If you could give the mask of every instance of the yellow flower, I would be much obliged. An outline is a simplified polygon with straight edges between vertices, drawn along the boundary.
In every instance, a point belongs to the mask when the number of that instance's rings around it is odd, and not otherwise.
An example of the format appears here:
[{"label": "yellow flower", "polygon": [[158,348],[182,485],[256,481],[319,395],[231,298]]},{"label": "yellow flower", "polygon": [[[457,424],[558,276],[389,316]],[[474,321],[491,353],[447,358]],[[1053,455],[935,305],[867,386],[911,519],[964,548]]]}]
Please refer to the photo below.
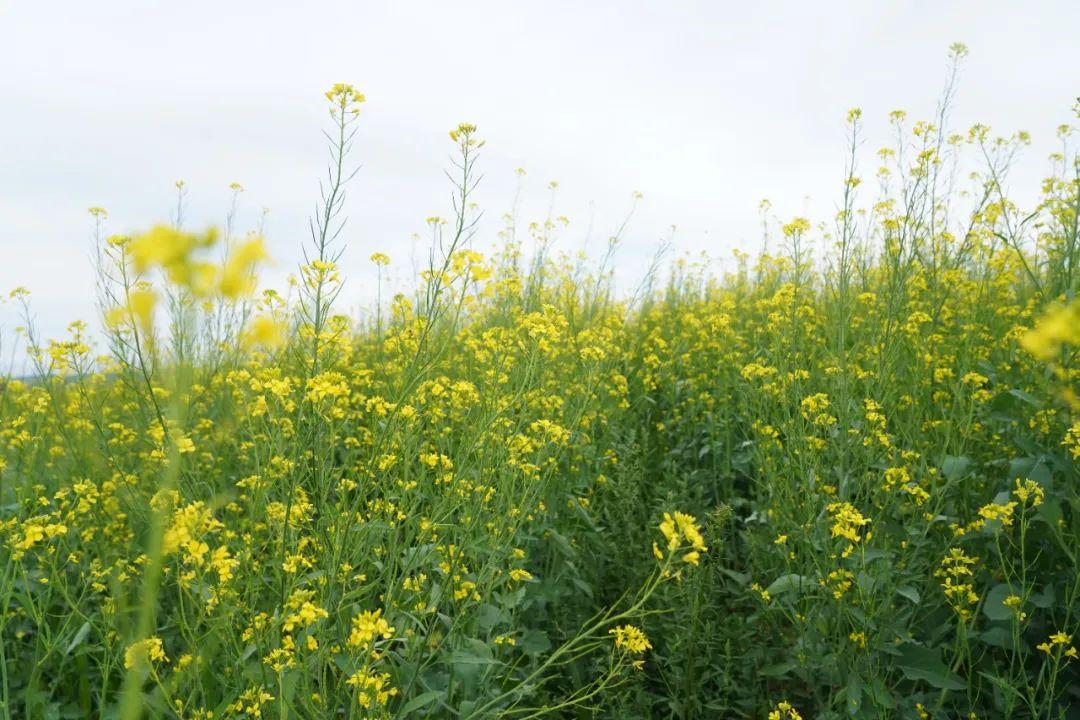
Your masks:
[{"label": "yellow flower", "polygon": [[168,662],[160,638],[152,636],[131,644],[125,651],[124,662],[125,668],[130,669],[137,667],[141,667],[154,662]]},{"label": "yellow flower", "polygon": [[[704,543],[703,538],[693,516],[679,512],[672,514],[665,512],[663,520],[660,524],[659,529],[667,541],[667,550],[669,554],[682,549],[689,550],[682,557],[683,561],[694,565],[698,564],[701,552],[705,552],[707,548]],[[654,543],[654,553],[660,560],[664,557]]]},{"label": "yellow flower", "polygon": [[359,113],[358,105],[366,101],[366,97],[355,89],[352,85],[343,83],[336,83],[332,88],[325,93],[325,97],[338,109],[350,112],[354,115]]},{"label": "yellow flower", "polygon": [[290,597],[286,606],[291,611],[283,620],[282,628],[286,633],[291,633],[295,630],[310,626],[322,619],[328,617],[328,612],[313,602],[314,592],[310,590],[297,590]]},{"label": "yellow flower", "polygon": [[855,577],[850,571],[840,568],[829,572],[825,578],[819,579],[819,583],[821,586],[831,590],[834,599],[838,600],[842,598],[854,584]]},{"label": "yellow flower", "polygon": [[803,234],[809,231],[811,226],[809,221],[805,218],[797,217],[790,222],[782,226],[782,231],[785,236],[792,237]]},{"label": "yellow flower", "polygon": [[468,123],[461,123],[453,130],[451,130],[449,134],[451,139],[456,142],[460,140],[464,140],[467,142],[470,135],[476,132],[477,129],[475,125]]},{"label": "yellow flower", "polygon": [[750,585],[751,590],[757,593],[763,602],[768,603],[771,601],[771,595],[768,590],[764,589],[760,584],[755,582]]},{"label": "yellow flower", "polygon": [[373,611],[364,611],[352,619],[352,628],[347,643],[350,647],[359,648],[365,648],[370,646],[378,639],[391,639],[396,628],[390,626],[386,619],[382,617],[382,609],[377,609]]},{"label": "yellow flower", "polygon": [[360,705],[365,708],[370,708],[386,705],[390,698],[396,696],[400,691],[390,685],[390,674],[368,670],[363,670],[354,674],[347,680],[347,684],[357,688],[357,698]]},{"label": "yellow flower", "polygon": [[1005,527],[1011,526],[1013,522],[1013,513],[1018,503],[1012,502],[1005,504],[1000,504],[992,503],[985,505],[979,509],[979,516],[986,520],[997,520]]},{"label": "yellow flower", "polygon": [[853,544],[859,543],[863,539],[859,534],[862,528],[870,523],[869,519],[863,516],[859,510],[849,503],[845,502],[836,502],[828,505],[827,510],[831,515],[833,523],[830,529],[830,534],[834,537],[841,537]]},{"label": "yellow flower", "polygon": [[802,716],[797,712],[791,704],[786,701],[780,701],[768,715],[768,720],[802,720]]},{"label": "yellow flower", "polygon": [[822,427],[826,428],[836,424],[837,418],[829,413],[830,403],[828,395],[824,393],[820,393],[806,397],[800,402],[800,410],[802,417],[816,426]]},{"label": "yellow flower", "polygon": [[510,571],[510,576],[513,581],[518,582],[525,581],[533,579],[533,575],[526,570],[519,568],[515,568]]},{"label": "yellow flower", "polygon": [[1080,299],[1068,305],[1063,305],[1052,308],[1040,319],[1034,328],[1022,336],[1020,342],[1029,353],[1042,360],[1051,360],[1058,354],[1064,344],[1080,344]]},{"label": "yellow flower", "polygon": [[1076,659],[1078,655],[1078,651],[1074,646],[1070,645],[1071,640],[1071,636],[1061,631],[1059,631],[1050,635],[1047,641],[1038,645],[1037,649],[1047,654],[1065,658],[1069,660]]},{"label": "yellow flower", "polygon": [[244,333],[242,343],[248,347],[260,347],[271,350],[281,346],[285,341],[285,327],[283,323],[266,315],[258,315],[253,319]]},{"label": "yellow flower", "polygon": [[614,635],[616,647],[623,649],[634,654],[642,654],[653,647],[642,630],[636,626],[630,625],[621,625],[613,628],[609,630],[609,635]]},{"label": "yellow flower", "polygon": [[1045,491],[1036,481],[1029,479],[1021,481],[1018,477],[1015,481],[1015,487],[1012,494],[1025,505],[1030,504],[1031,507],[1037,507],[1043,503],[1045,495]]},{"label": "yellow flower", "polygon": [[1072,424],[1066,433],[1061,445],[1067,449],[1074,460],[1080,460],[1080,418]]},{"label": "yellow flower", "polygon": [[1003,600],[1003,604],[1013,610],[1016,617],[1022,623],[1027,617],[1027,613],[1021,610],[1022,604],[1023,602],[1021,597],[1016,595],[1010,595]]},{"label": "yellow flower", "polygon": [[978,603],[979,597],[975,592],[970,579],[974,574],[972,567],[977,562],[978,558],[967,556],[960,548],[952,548],[942,561],[939,569],[935,571],[935,576],[943,579],[941,585],[947,601],[963,622],[971,618],[971,607]]},{"label": "yellow flower", "polygon": [[256,236],[243,243],[231,251],[224,265],[218,289],[225,298],[236,298],[249,294],[254,290],[255,280],[254,272],[257,265],[268,258],[263,239]]},{"label": "yellow flower", "polygon": [[137,271],[144,272],[153,267],[161,267],[172,272],[180,273],[194,251],[198,249],[211,247],[217,242],[218,234],[216,228],[211,228],[201,235],[182,231],[165,225],[157,225],[147,232],[133,238],[127,246]]},{"label": "yellow flower", "polygon": [[144,290],[135,290],[130,293],[128,300],[128,306],[131,313],[144,333],[148,334],[152,326],[154,310],[157,302],[157,296],[152,290],[146,289]]}]

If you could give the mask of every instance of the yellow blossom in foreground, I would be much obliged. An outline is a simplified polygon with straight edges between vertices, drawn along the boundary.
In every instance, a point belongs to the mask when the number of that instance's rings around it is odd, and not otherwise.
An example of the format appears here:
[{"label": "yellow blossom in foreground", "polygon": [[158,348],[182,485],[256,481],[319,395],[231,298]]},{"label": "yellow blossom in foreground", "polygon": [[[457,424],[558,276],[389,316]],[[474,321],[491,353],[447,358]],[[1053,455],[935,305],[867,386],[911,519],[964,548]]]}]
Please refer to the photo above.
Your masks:
[{"label": "yellow blossom in foreground", "polygon": [[[682,549],[689,550],[682,557],[683,561],[694,565],[698,564],[701,552],[705,552],[707,548],[704,543],[700,530],[693,516],[678,511],[673,514],[665,512],[663,520],[660,524],[659,529],[667,541],[666,548],[669,554]],[[660,560],[664,557],[659,548],[654,544],[653,552]]]},{"label": "yellow blossom in foreground", "polygon": [[520,582],[533,579],[533,575],[526,570],[519,568],[515,568],[510,571],[510,576],[513,581]]},{"label": "yellow blossom in foreground", "polygon": [[248,347],[260,347],[270,350],[280,347],[285,341],[285,328],[284,323],[278,321],[271,317],[264,315],[259,315],[252,319],[251,323],[244,333],[242,343]]},{"label": "yellow blossom in foreground", "polygon": [[1004,605],[1012,609],[1017,619],[1022,623],[1027,617],[1027,613],[1021,610],[1023,602],[1022,597],[1015,595],[1009,595],[1002,601]]},{"label": "yellow blossom in foreground", "polygon": [[129,669],[142,666],[156,662],[168,662],[163,647],[161,639],[156,637],[150,637],[133,643],[126,649],[124,657],[124,666]]},{"label": "yellow blossom in foreground", "polygon": [[255,269],[259,263],[269,258],[262,237],[255,236],[243,243],[231,251],[222,271],[219,287],[220,293],[227,298],[236,298],[250,294],[255,285]]},{"label": "yellow blossom in foreground", "polygon": [[388,639],[392,637],[395,630],[382,615],[382,608],[371,611],[365,611],[352,618],[352,628],[347,642],[350,647],[359,648],[366,648],[373,644],[376,639]]},{"label": "yellow blossom in foreground", "polygon": [[347,684],[357,689],[357,699],[360,705],[365,708],[371,708],[386,705],[390,698],[398,694],[399,690],[390,685],[390,675],[386,673],[375,672],[370,670],[364,670],[354,674],[347,680]]},{"label": "yellow blossom in foreground", "polygon": [[191,256],[197,250],[211,247],[216,244],[219,236],[216,228],[211,228],[201,234],[187,232],[165,225],[157,225],[146,232],[136,236],[126,245],[137,272],[144,272],[154,267],[162,267],[174,282],[186,285],[189,278]]},{"label": "yellow blossom in foreground", "polygon": [[1057,657],[1062,657],[1071,660],[1076,659],[1078,655],[1077,647],[1070,645],[1071,636],[1063,632],[1059,631],[1049,636],[1048,640],[1038,645],[1037,649],[1049,655]]},{"label": "yellow blossom in foreground", "polygon": [[1058,354],[1064,344],[1080,344],[1080,299],[1067,305],[1059,306],[1048,311],[1038,322],[1034,328],[1021,337],[1021,343],[1026,350],[1041,360],[1051,360]]},{"label": "yellow blossom in foreground", "polygon": [[1037,507],[1043,503],[1045,496],[1045,492],[1041,486],[1035,480],[1028,479],[1021,481],[1018,477],[1015,482],[1015,487],[1012,494],[1017,497],[1020,502],[1031,507]]},{"label": "yellow blossom in foreground", "polygon": [[975,593],[973,585],[970,580],[974,573],[972,567],[977,563],[978,558],[968,556],[960,548],[953,548],[943,559],[939,569],[934,573],[937,577],[942,578],[941,586],[948,602],[962,621],[968,620],[972,615],[971,607],[979,602],[979,596]]},{"label": "yellow blossom in foreground", "polygon": [[786,701],[780,701],[768,715],[768,720],[802,720],[801,714],[797,712],[791,704]]},{"label": "yellow blossom in foreground", "polygon": [[153,319],[153,315],[157,300],[157,295],[150,289],[140,289],[131,292],[128,299],[128,309],[144,334],[149,334]]},{"label": "yellow blossom in foreground", "polygon": [[630,625],[621,625],[613,628],[609,630],[609,634],[614,636],[616,647],[635,654],[642,654],[653,647],[642,630],[636,626]]},{"label": "yellow blossom in foreground", "polygon": [[862,528],[870,523],[869,519],[862,515],[860,511],[848,502],[836,502],[828,505],[827,510],[831,515],[833,523],[830,529],[830,534],[834,537],[839,537],[847,540],[853,544],[859,543],[863,538],[860,534]]},{"label": "yellow blossom in foreground", "polygon": [[246,713],[249,717],[262,718],[262,706],[276,699],[274,696],[261,687],[252,687],[244,691],[236,701],[229,706],[230,711],[236,713]]}]

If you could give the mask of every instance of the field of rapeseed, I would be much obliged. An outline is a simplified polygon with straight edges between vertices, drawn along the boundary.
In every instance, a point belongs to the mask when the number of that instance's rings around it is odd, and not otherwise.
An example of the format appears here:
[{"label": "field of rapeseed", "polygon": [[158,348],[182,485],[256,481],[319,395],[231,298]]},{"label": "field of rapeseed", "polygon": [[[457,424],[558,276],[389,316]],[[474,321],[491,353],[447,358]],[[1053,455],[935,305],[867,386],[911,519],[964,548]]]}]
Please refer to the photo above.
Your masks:
[{"label": "field of rapeseed", "polygon": [[[1062,718],[1080,714],[1080,403],[1077,396],[1080,337],[1080,163],[1066,126],[1036,206],[1020,208],[1006,197],[1004,177],[1028,136],[999,137],[981,125],[954,135],[943,121],[913,122],[893,112],[896,140],[863,179],[858,173],[861,113],[848,114],[852,153],[834,217],[819,226],[799,217],[769,229],[768,250],[720,276],[688,260],[649,273],[635,293],[614,292],[609,260],[592,263],[554,253],[560,217],[523,225],[509,215],[495,253],[477,253],[474,193],[483,141],[471,124],[453,129],[455,202],[448,219],[430,218],[431,255],[413,293],[384,298],[361,320],[334,306],[350,263],[340,225],[362,95],[342,84],[329,91],[331,162],[304,262],[286,290],[259,289],[256,276],[267,255],[259,236],[186,228],[182,220],[129,235],[109,235],[107,211],[94,207],[103,344],[80,322],[60,341],[37,337],[30,295],[18,288],[7,300],[27,317],[19,334],[36,372],[0,380],[0,718],[462,718]],[[377,252],[369,260],[382,268],[396,259]]]}]

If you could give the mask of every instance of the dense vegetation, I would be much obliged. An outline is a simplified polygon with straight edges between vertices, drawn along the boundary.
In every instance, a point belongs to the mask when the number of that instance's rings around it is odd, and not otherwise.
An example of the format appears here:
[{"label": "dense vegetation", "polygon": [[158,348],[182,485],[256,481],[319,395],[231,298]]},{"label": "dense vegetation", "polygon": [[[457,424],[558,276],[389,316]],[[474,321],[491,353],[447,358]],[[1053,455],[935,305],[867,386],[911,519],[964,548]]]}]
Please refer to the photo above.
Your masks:
[{"label": "dense vegetation", "polygon": [[456,191],[451,219],[430,218],[431,254],[415,293],[383,300],[361,321],[338,314],[333,305],[349,264],[342,227],[350,144],[362,97],[348,85],[331,89],[331,170],[303,263],[287,293],[255,289],[264,249],[258,236],[185,229],[181,203],[173,223],[128,236],[107,234],[105,210],[94,208],[105,347],[95,347],[82,323],[62,342],[38,339],[26,291],[11,293],[27,317],[22,333],[35,376],[0,380],[0,718],[608,718],[1065,717],[1080,710],[1080,671],[1074,639],[1080,617],[1080,409],[1076,395],[1080,333],[1080,166],[1065,126],[1037,207],[1020,210],[1004,194],[1004,174],[1027,135],[998,139],[986,127],[948,133],[948,91],[934,123],[891,116],[898,136],[870,183],[857,177],[860,112],[848,115],[852,152],[836,217],[818,227],[799,217],[770,231],[771,249],[720,276],[685,260],[650,272],[635,293],[613,292],[609,256],[594,265],[553,252],[559,217],[522,227],[510,215],[494,254],[476,253],[475,165],[483,144],[470,124],[454,129]]}]

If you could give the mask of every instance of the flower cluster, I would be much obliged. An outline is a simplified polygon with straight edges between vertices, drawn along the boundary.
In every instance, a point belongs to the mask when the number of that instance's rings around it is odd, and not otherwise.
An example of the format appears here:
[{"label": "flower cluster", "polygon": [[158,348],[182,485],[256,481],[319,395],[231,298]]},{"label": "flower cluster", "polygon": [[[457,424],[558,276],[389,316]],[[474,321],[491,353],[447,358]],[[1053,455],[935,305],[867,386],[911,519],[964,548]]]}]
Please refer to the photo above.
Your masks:
[{"label": "flower cluster", "polygon": [[681,561],[695,565],[699,563],[701,553],[707,550],[700,529],[693,516],[678,511],[673,514],[665,512],[659,528],[666,541],[665,551],[661,550],[657,544],[653,542],[653,552],[659,561],[672,557],[678,552],[685,551],[681,556]]}]

